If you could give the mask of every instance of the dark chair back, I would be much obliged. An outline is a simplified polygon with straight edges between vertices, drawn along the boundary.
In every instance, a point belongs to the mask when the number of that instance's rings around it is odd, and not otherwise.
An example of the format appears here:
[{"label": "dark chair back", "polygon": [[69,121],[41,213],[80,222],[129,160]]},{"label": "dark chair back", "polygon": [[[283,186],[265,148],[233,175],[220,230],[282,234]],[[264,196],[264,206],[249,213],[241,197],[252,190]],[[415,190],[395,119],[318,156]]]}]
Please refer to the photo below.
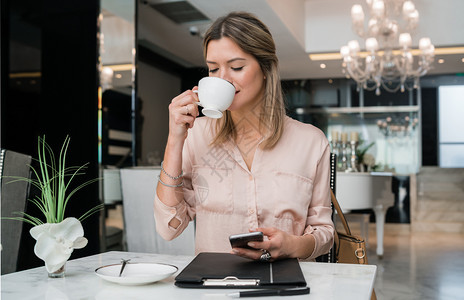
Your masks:
[{"label": "dark chair back", "polygon": [[[332,153],[330,155],[330,187],[335,196],[336,194],[336,154]],[[334,248],[333,246],[329,252],[329,253],[320,256],[316,258],[317,263],[318,262],[329,262],[334,263],[335,261]],[[333,204],[331,201],[332,215],[332,219],[334,222],[334,209]]]},{"label": "dark chair back", "polygon": [[31,156],[26,155],[9,150],[1,149],[0,156],[0,188],[1,216],[1,243],[2,247],[1,256],[1,274],[6,274],[17,271],[18,256],[23,227],[23,222],[12,220],[4,220],[3,217],[10,217],[14,216],[13,212],[25,212],[26,202],[29,192],[29,183],[25,181],[9,182],[13,179],[6,176],[18,176],[26,178],[30,178],[30,172]]}]

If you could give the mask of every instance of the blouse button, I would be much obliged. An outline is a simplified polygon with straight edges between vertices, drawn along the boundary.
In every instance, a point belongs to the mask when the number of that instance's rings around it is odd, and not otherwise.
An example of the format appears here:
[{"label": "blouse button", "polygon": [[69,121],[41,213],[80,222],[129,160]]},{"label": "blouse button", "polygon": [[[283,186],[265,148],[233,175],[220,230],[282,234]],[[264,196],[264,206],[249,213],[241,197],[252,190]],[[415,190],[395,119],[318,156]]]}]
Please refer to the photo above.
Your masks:
[{"label": "blouse button", "polygon": [[252,181],[253,180],[253,176],[251,175],[249,175],[249,180]]},{"label": "blouse button", "polygon": [[176,211],[175,209],[171,209],[170,211],[173,215],[174,213],[175,215]]}]

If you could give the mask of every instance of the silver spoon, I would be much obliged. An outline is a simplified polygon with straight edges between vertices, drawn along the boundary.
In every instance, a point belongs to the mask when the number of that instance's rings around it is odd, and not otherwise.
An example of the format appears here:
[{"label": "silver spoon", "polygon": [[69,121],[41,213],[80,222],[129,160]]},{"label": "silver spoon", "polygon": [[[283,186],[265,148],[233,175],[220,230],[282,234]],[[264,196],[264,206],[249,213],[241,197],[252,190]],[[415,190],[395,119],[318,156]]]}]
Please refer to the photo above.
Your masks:
[{"label": "silver spoon", "polygon": [[126,265],[130,260],[131,259],[124,260],[126,259],[121,259],[121,263],[122,263],[121,269],[119,275],[120,278]]}]

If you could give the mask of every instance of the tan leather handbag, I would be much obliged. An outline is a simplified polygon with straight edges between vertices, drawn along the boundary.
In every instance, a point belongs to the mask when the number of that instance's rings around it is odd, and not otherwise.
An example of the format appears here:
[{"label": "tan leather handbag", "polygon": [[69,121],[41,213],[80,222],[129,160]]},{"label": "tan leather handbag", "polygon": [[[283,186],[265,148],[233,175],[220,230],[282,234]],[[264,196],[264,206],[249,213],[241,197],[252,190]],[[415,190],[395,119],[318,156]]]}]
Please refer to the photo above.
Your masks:
[{"label": "tan leather handbag", "polygon": [[[345,233],[335,231],[335,249],[334,253],[335,257],[335,261],[338,263],[361,264],[368,264],[366,248],[365,241],[360,236],[352,235],[349,227],[345,217],[341,209],[337,200],[332,191],[331,192],[332,202],[343,225]],[[376,295],[374,289],[370,300],[377,300]]]}]

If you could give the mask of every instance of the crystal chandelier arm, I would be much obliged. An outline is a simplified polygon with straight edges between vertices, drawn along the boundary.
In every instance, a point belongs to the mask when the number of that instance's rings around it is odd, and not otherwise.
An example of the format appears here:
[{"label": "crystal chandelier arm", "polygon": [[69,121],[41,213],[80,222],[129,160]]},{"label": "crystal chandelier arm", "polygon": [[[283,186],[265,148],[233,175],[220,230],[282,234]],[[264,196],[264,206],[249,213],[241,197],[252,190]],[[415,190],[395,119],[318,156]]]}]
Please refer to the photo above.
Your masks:
[{"label": "crystal chandelier arm", "polygon": [[376,81],[371,80],[367,80],[364,84],[363,87],[365,90],[372,91],[377,90],[379,87],[379,83]]},{"label": "crystal chandelier arm", "polygon": [[[421,50],[421,54],[419,56],[418,68],[416,70],[412,70],[412,66],[408,73],[409,76],[418,77],[420,77],[426,74],[430,69],[434,59],[434,47],[431,43],[429,38],[422,38],[419,43],[419,46]],[[412,56],[411,54],[411,58],[412,60]]]},{"label": "crystal chandelier arm", "polygon": [[340,51],[345,65],[345,69],[348,73],[351,78],[358,82],[363,82],[367,79],[366,77],[366,73],[361,67],[362,64],[360,63],[361,59],[358,55],[360,48],[358,41],[354,40],[350,40],[347,46],[343,46]]},{"label": "crystal chandelier arm", "polygon": [[346,69],[351,78],[352,78],[356,81],[361,82],[367,81],[367,77],[364,71],[360,67],[359,58],[357,57],[348,57],[346,61],[345,60],[346,65]]},{"label": "crystal chandelier arm", "polygon": [[354,30],[358,36],[363,37],[364,37],[364,13],[361,5],[353,5],[351,11],[352,25]]},{"label": "crystal chandelier arm", "polygon": [[382,81],[382,88],[389,92],[394,93],[396,93],[399,89],[400,91],[400,86],[401,86],[399,82],[394,84],[395,85],[389,86],[387,83],[387,81]]},{"label": "crystal chandelier arm", "polygon": [[419,14],[417,10],[416,11],[415,6],[412,1],[405,1],[402,8],[403,18],[407,23],[407,30],[411,31],[415,29],[417,27],[419,19]]},{"label": "crystal chandelier arm", "polygon": [[419,59],[419,67],[415,70],[413,72],[412,70],[410,75],[416,77],[420,77],[424,75],[429,71],[431,67],[431,63],[433,62],[433,57],[430,61],[430,58],[426,56],[421,56]]},{"label": "crystal chandelier arm", "polygon": [[385,12],[386,10],[384,1],[380,0],[376,0],[378,1],[373,1],[371,9],[371,14],[376,17],[379,18],[381,18],[385,16]]}]

